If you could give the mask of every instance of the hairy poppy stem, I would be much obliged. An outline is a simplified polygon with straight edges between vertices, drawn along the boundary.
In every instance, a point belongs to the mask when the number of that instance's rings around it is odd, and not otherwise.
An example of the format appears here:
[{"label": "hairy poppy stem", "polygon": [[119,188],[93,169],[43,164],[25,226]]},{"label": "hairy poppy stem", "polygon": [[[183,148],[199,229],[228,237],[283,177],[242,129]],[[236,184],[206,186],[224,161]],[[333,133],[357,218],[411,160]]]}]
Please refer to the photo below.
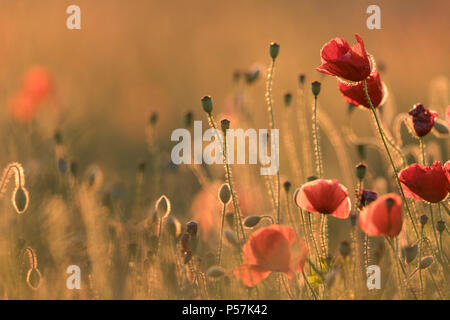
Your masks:
[{"label": "hairy poppy stem", "polygon": [[422,164],[426,166],[427,165],[426,162],[425,151],[425,147],[423,137],[420,137],[419,140],[419,145],[421,156],[421,160]]},{"label": "hairy poppy stem", "polygon": [[217,264],[220,265],[221,261],[222,244],[223,238],[223,233],[225,217],[226,208],[226,204],[225,203],[223,204],[222,217],[220,233],[220,239],[218,251]]},{"label": "hairy poppy stem", "polygon": [[[268,110],[270,117],[270,125],[271,129],[275,129],[275,121],[273,109],[272,88],[273,75],[274,71],[275,62],[276,58],[272,58],[272,62],[267,77],[266,95],[266,99],[268,106]],[[277,223],[280,224],[280,182],[279,165],[280,164],[276,163],[277,173],[277,182],[276,189],[277,187],[276,197],[277,197],[275,206],[277,215]],[[271,144],[274,143],[271,139]],[[277,157],[275,161],[278,162]]]},{"label": "hairy poppy stem", "polygon": [[318,129],[319,131],[317,120],[317,95],[315,95],[313,109],[313,129],[314,151],[316,163],[316,171],[320,179],[323,175],[323,171],[322,160],[321,151],[319,139],[319,134]]},{"label": "hairy poppy stem", "polygon": [[414,231],[418,240],[420,237],[414,220],[412,215],[406,198],[398,176],[398,172],[393,160],[392,156],[387,145],[383,130],[382,130],[378,116],[370,98],[367,87],[367,82],[368,81],[364,80],[364,91],[372,112],[375,118],[378,130],[387,153],[392,167],[394,172],[395,177],[402,199],[407,210],[408,215],[411,221]]}]

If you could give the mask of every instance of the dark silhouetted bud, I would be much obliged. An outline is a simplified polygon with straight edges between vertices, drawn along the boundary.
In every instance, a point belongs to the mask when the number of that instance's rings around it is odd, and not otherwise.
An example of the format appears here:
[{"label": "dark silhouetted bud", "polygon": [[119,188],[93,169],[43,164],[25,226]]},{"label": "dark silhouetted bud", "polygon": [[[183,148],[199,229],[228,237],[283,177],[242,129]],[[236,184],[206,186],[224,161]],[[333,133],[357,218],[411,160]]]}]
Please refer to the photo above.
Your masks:
[{"label": "dark silhouetted bud", "polygon": [[438,232],[442,233],[445,229],[446,228],[445,223],[446,222],[442,220],[438,220],[440,221],[437,221],[436,226],[436,230],[437,228]]},{"label": "dark silhouetted bud", "polygon": [[310,176],[307,178],[307,182],[313,181],[319,179],[315,176]]},{"label": "dark silhouetted bud", "polygon": [[304,84],[305,80],[305,76],[304,74],[300,74],[298,77],[299,84],[302,85]]},{"label": "dark silhouetted bud", "polygon": [[68,166],[67,160],[63,158],[59,158],[58,161],[57,165],[60,172],[64,174],[67,170]]},{"label": "dark silhouetted bud", "polygon": [[186,225],[186,232],[190,235],[194,237],[197,235],[198,227],[198,226],[197,222],[193,221],[189,221]]},{"label": "dark silhouetted bud", "polygon": [[226,205],[227,204],[231,201],[231,191],[229,186],[228,183],[224,183],[219,190],[219,194],[218,195],[221,202]]},{"label": "dark silhouetted bud", "polygon": [[291,186],[291,182],[289,181],[285,181],[283,185],[285,191],[287,194],[290,190]]},{"label": "dark silhouetted bud", "polygon": [[227,214],[226,212],[225,219],[229,227],[232,229],[234,225],[234,213],[232,212],[228,212]]},{"label": "dark silhouetted bud", "polygon": [[193,113],[190,111],[189,111],[185,114],[184,118],[184,122],[187,127],[188,127],[192,126],[193,120]]},{"label": "dark silhouetted bud", "polygon": [[213,108],[212,98],[209,96],[204,96],[201,100],[203,109],[206,113],[210,114],[212,112]]},{"label": "dark silhouetted bud", "polygon": [[145,172],[146,167],[146,163],[144,159],[139,159],[137,167],[137,170],[142,173]]},{"label": "dark silhouetted bud", "polygon": [[230,121],[226,119],[222,119],[224,120],[221,120],[221,128],[224,133],[230,128]]},{"label": "dark silhouetted bud", "polygon": [[273,60],[275,60],[277,57],[279,53],[280,48],[279,44],[278,44],[274,42],[273,41],[270,45],[270,55]]},{"label": "dark silhouetted bud", "polygon": [[288,92],[286,94],[285,92],[284,99],[284,103],[286,107],[289,107],[291,103],[292,99],[292,94]]},{"label": "dark silhouetted bud", "polygon": [[423,227],[427,224],[428,220],[428,216],[426,215],[421,215],[420,218],[420,222],[422,227]]},{"label": "dark silhouetted bud", "polygon": [[60,131],[59,130],[54,133],[54,137],[55,143],[59,145],[62,144],[62,135]]},{"label": "dark silhouetted bud", "polygon": [[359,145],[357,145],[357,151],[358,155],[361,160],[365,160],[366,158],[366,146],[361,144]]},{"label": "dark silhouetted bud", "polygon": [[345,258],[350,254],[351,250],[351,249],[350,245],[348,241],[343,241],[340,243],[339,250],[340,254]]},{"label": "dark silhouetted bud", "polygon": [[421,269],[425,269],[429,267],[434,261],[433,257],[432,256],[428,256],[421,259],[423,260],[420,261],[419,268]]},{"label": "dark silhouetted bud", "polygon": [[70,171],[72,175],[72,176],[76,176],[78,172],[78,163],[76,161],[72,161],[70,164]]},{"label": "dark silhouetted bud", "polygon": [[244,224],[246,227],[251,228],[258,224],[261,220],[261,217],[259,216],[253,215],[255,216],[249,216],[244,220]]},{"label": "dark silhouetted bud", "polygon": [[416,257],[418,253],[418,246],[417,244],[415,245],[402,247],[402,254],[405,260],[408,264],[413,261]]},{"label": "dark silhouetted bud", "polygon": [[319,94],[321,90],[321,83],[317,81],[313,81],[315,82],[312,82],[312,92],[315,97],[317,97]]},{"label": "dark silhouetted bud", "polygon": [[159,116],[157,112],[152,112],[149,119],[149,122],[152,126],[156,125],[156,124],[158,120]]},{"label": "dark silhouetted bud", "polygon": [[366,175],[367,165],[363,163],[361,163],[356,166],[356,175],[360,181],[364,179]]}]

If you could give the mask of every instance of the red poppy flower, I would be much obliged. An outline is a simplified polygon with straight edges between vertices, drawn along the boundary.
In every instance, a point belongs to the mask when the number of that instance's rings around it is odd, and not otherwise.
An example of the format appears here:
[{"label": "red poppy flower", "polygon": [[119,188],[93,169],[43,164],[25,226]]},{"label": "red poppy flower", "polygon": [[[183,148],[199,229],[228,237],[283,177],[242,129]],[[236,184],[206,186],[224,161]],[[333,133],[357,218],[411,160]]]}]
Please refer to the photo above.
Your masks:
[{"label": "red poppy flower", "polygon": [[37,110],[37,107],[33,99],[30,95],[23,91],[19,91],[13,95],[9,98],[8,103],[9,110],[13,116],[15,118],[20,121],[25,122],[29,122],[34,116]]},{"label": "red poppy flower", "polygon": [[44,99],[48,97],[52,89],[52,84],[49,73],[45,68],[39,66],[35,66],[28,69],[23,78],[23,89],[34,99],[36,103],[42,102]]},{"label": "red poppy flower", "polygon": [[371,190],[365,189],[363,189],[360,198],[359,208],[361,209],[365,206],[367,201],[371,202],[375,201],[378,197],[378,194],[375,192]]},{"label": "red poppy flower", "polygon": [[409,113],[412,117],[413,126],[417,136],[422,137],[428,134],[431,130],[433,128],[435,119],[438,115],[437,113],[427,109],[420,103],[413,106]]},{"label": "red poppy flower", "polygon": [[363,40],[357,33],[355,36],[358,44],[351,48],[346,40],[338,37],[330,41],[323,46],[320,53],[321,55],[322,64],[316,68],[317,71],[341,78],[348,81],[358,82],[367,78],[371,73],[371,62],[364,46]]},{"label": "red poppy flower", "polygon": [[399,178],[401,182],[405,196],[419,200],[425,200],[432,203],[436,203],[445,199],[450,189],[450,162],[447,162],[444,167],[442,165],[440,161],[436,161],[429,167],[416,163],[411,165],[401,171],[399,175]]},{"label": "red poppy flower", "polygon": [[253,287],[263,280],[268,277],[271,272],[285,272],[291,279],[293,271],[301,271],[305,263],[308,252],[303,240],[296,241],[295,233],[289,226],[271,225],[253,232],[249,239],[243,247],[243,256],[244,264],[234,269],[234,273],[246,286]]},{"label": "red poppy flower", "polygon": [[297,189],[294,195],[295,204],[301,208],[307,211],[318,213],[326,214],[343,219],[347,218],[350,212],[351,205],[347,190],[344,186],[340,185],[337,180],[318,179],[306,183],[301,186],[301,188]]},{"label": "red poppy flower", "polygon": [[[365,94],[363,81],[355,85],[350,85],[340,81],[338,83],[338,87],[344,98],[347,102],[353,105],[357,106],[361,105],[367,108],[371,108]],[[366,79],[368,92],[373,106],[375,108],[382,104],[382,103],[385,98],[387,93],[386,89],[381,80],[379,73],[376,68],[373,73]]]},{"label": "red poppy flower", "polygon": [[403,222],[402,213],[402,202],[401,197],[394,193],[390,193],[382,196],[364,208],[359,215],[359,226],[365,233],[371,236],[382,235],[393,237],[397,236],[401,231]]}]

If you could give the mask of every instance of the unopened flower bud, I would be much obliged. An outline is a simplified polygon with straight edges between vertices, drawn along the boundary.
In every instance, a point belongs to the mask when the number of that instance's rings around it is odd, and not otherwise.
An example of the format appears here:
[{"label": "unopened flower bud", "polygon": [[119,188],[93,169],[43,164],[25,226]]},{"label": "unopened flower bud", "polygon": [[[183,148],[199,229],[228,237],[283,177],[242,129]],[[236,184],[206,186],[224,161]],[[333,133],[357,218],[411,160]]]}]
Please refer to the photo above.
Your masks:
[{"label": "unopened flower bud", "polygon": [[244,224],[246,227],[251,228],[258,224],[261,220],[261,217],[259,216],[253,215],[255,216],[249,216],[244,220]]},{"label": "unopened flower bud", "polygon": [[193,113],[190,111],[189,111],[185,114],[184,118],[184,122],[187,127],[188,127],[192,126],[193,120]]},{"label": "unopened flower bud", "polygon": [[150,125],[154,126],[157,123],[159,116],[157,112],[152,112],[149,118],[149,121]]},{"label": "unopened flower bud", "polygon": [[190,235],[194,237],[197,235],[198,227],[198,226],[197,222],[193,221],[189,221],[186,225],[186,232]]},{"label": "unopened flower bud", "polygon": [[428,216],[426,215],[421,215],[420,218],[420,222],[422,227],[423,227],[427,224],[428,220]]},{"label": "unopened flower bud", "polygon": [[283,185],[285,191],[287,194],[290,190],[291,186],[291,182],[289,181],[285,181]]},{"label": "unopened flower bud", "polygon": [[25,188],[25,187],[20,186],[13,191],[12,199],[13,205],[15,209],[18,214],[21,214],[25,212],[28,206],[29,199],[28,192]]},{"label": "unopened flower bud", "polygon": [[145,172],[146,167],[146,163],[144,159],[139,159],[137,167],[138,172],[142,173]]},{"label": "unopened flower bud", "polygon": [[445,227],[445,222],[446,221],[441,220],[437,221],[436,225],[436,229],[437,229],[439,233],[441,233],[445,230],[446,226]]},{"label": "unopened flower bud", "polygon": [[366,175],[367,165],[363,164],[365,163],[361,163],[356,166],[356,175],[360,181],[364,179]]},{"label": "unopened flower bud", "polygon": [[224,133],[226,133],[226,129],[227,131],[230,127],[230,121],[228,119],[225,119],[221,120],[221,128]]},{"label": "unopened flower bud", "polygon": [[234,213],[232,212],[228,212],[227,214],[226,212],[225,219],[227,223],[230,228],[233,228],[234,224]]},{"label": "unopened flower bud", "polygon": [[231,200],[231,191],[229,186],[228,183],[224,183],[219,190],[219,194],[218,195],[220,200],[224,205],[228,204]]},{"label": "unopened flower bud", "polygon": [[421,269],[425,269],[429,267],[434,261],[433,257],[431,256],[426,256],[428,257],[424,257],[420,262],[419,267]]},{"label": "unopened flower bud", "polygon": [[315,176],[310,176],[307,178],[307,182],[313,181],[319,179]]},{"label": "unopened flower bud", "polygon": [[299,84],[302,85],[304,84],[305,80],[305,76],[304,74],[300,74],[298,77]]},{"label": "unopened flower bud", "polygon": [[321,83],[319,81],[315,81],[313,82],[312,83],[312,92],[315,97],[317,97],[319,94],[321,90]]},{"label": "unopened flower bud", "polygon": [[280,48],[279,44],[278,44],[274,42],[273,41],[270,45],[270,55],[273,60],[275,60],[277,57],[279,53]]},{"label": "unopened flower bud", "polygon": [[171,210],[171,205],[169,199],[164,195],[163,195],[156,201],[155,206],[155,211],[157,215],[159,218],[168,216]]},{"label": "unopened flower bud", "polygon": [[291,103],[292,99],[292,94],[289,92],[288,92],[284,94],[284,103],[286,107],[289,107]]},{"label": "unopened flower bud", "polygon": [[236,234],[232,231],[228,229],[227,228],[224,232],[225,237],[230,244],[238,248],[239,248],[239,243],[237,239]]},{"label": "unopened flower bud", "polygon": [[366,146],[362,144],[358,144],[360,145],[357,145],[357,152],[359,156],[360,159],[362,160],[366,159]]},{"label": "unopened flower bud", "polygon": [[418,253],[418,245],[417,244],[410,246],[406,246],[402,248],[402,254],[405,260],[408,264],[412,262],[416,257]]},{"label": "unopened flower bud", "polygon": [[225,273],[225,271],[222,267],[218,266],[212,266],[206,271],[206,275],[207,277],[216,278],[222,277]]},{"label": "unopened flower bud", "polygon": [[203,109],[206,113],[210,114],[212,112],[213,108],[212,98],[209,96],[204,96],[201,100]]},{"label": "unopened flower bud", "polygon": [[348,241],[343,241],[340,243],[339,250],[340,254],[345,258],[350,254],[351,250],[351,249],[350,245]]}]

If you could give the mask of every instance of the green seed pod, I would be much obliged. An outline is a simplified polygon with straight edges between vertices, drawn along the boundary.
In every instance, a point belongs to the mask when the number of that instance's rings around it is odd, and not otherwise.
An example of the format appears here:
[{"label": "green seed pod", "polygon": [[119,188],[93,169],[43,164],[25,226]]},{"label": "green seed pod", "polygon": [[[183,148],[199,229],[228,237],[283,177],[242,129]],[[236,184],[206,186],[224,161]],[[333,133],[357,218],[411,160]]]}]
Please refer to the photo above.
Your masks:
[{"label": "green seed pod", "polygon": [[253,215],[255,216],[248,216],[244,221],[244,225],[249,228],[251,228],[255,226],[260,222],[262,218],[259,216]]},{"label": "green seed pod", "polygon": [[311,83],[312,87],[312,92],[315,97],[317,97],[319,94],[321,90],[321,83],[319,81],[315,81]]},{"label": "green seed pod", "polygon": [[212,278],[218,278],[222,277],[225,273],[225,271],[222,267],[218,266],[211,266],[206,272],[206,276]]},{"label": "green seed pod", "polygon": [[425,269],[429,267],[434,261],[433,257],[432,256],[428,256],[421,259],[423,260],[420,261],[419,268],[421,269]]},{"label": "green seed pod", "polygon": [[212,98],[209,96],[204,96],[201,100],[203,109],[206,113],[210,114],[211,113],[213,109],[213,105]]},{"label": "green seed pod", "polygon": [[12,201],[14,208],[18,214],[21,214],[25,212],[28,206],[29,200],[28,192],[25,188],[25,187],[20,186],[16,188],[15,188],[12,195]]},{"label": "green seed pod", "polygon": [[279,44],[278,44],[274,42],[273,41],[270,45],[270,55],[273,60],[275,60],[277,57],[279,53],[280,48]]},{"label": "green seed pod", "polygon": [[224,183],[219,190],[219,192],[218,196],[220,200],[224,205],[228,204],[231,200],[231,191],[229,186],[228,183]]}]

